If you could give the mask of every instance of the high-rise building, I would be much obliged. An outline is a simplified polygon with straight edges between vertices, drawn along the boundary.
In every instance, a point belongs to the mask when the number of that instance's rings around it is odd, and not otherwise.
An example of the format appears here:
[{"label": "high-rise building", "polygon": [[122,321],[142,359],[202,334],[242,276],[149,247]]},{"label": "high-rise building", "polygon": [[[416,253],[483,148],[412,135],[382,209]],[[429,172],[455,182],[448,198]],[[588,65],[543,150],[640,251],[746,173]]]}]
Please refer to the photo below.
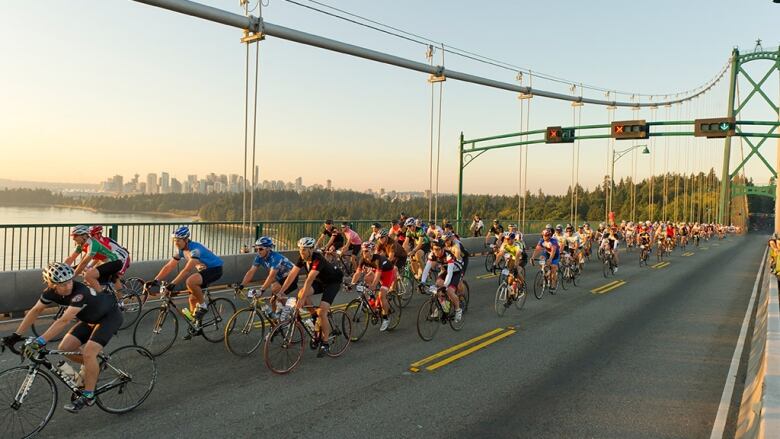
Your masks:
[{"label": "high-rise building", "polygon": [[146,180],[146,189],[143,193],[150,194],[157,194],[158,192],[157,175],[154,173],[148,173]]},{"label": "high-rise building", "polygon": [[299,177],[295,179],[294,188],[297,191],[302,191],[303,189],[302,177]]},{"label": "high-rise building", "polygon": [[140,182],[138,185],[138,192],[144,194],[142,193],[146,193],[147,186],[145,182]]},{"label": "high-rise building", "polygon": [[122,193],[124,188],[122,187],[124,186],[123,177],[120,175],[115,175],[112,179],[113,192]]},{"label": "high-rise building", "polygon": [[189,190],[189,192],[196,193],[198,192],[198,182],[197,175],[188,175],[187,178],[187,182],[186,186],[188,186]]},{"label": "high-rise building", "polygon": [[169,173],[165,172],[161,172],[160,183],[160,193],[165,194],[170,192],[170,177]]},{"label": "high-rise building", "polygon": [[175,178],[174,177],[171,181],[170,188],[170,193],[177,194],[183,193],[182,192],[182,184]]},{"label": "high-rise building", "polygon": [[326,182],[326,189],[328,190],[332,190],[332,181],[329,179],[327,179]]}]

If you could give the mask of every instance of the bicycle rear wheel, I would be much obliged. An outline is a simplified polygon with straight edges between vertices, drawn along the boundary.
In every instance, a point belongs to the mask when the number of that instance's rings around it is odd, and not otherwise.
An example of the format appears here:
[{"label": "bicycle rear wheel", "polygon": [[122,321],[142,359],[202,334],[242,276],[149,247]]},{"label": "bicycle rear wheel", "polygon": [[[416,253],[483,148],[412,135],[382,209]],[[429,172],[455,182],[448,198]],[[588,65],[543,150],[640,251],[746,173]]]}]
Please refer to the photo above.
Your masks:
[{"label": "bicycle rear wheel", "polygon": [[518,295],[514,302],[517,309],[520,310],[524,307],[528,294],[525,282],[523,282],[522,286],[518,287],[517,295]]},{"label": "bicycle rear wheel", "polygon": [[470,288],[468,283],[465,279],[461,281],[463,285],[463,290],[458,292],[459,299],[462,305],[463,311],[464,313],[467,312],[470,298]]},{"label": "bicycle rear wheel", "polygon": [[396,294],[390,294],[388,297],[388,303],[390,307],[390,311],[389,322],[388,330],[394,330],[400,323],[402,313],[401,298]]},{"label": "bicycle rear wheel", "polygon": [[398,296],[399,294],[400,304],[402,308],[406,307],[411,301],[414,291],[414,282],[411,278],[402,276],[397,283],[398,290],[397,292]]},{"label": "bicycle rear wheel", "polygon": [[108,357],[100,356],[99,367],[100,372],[95,393],[97,405],[103,410],[109,413],[119,414],[129,412],[141,405],[151,393],[156,383],[157,373],[156,362],[153,355],[147,350],[139,346],[123,346],[113,351]]},{"label": "bicycle rear wheel", "polygon": [[304,344],[304,331],[300,323],[296,321],[287,321],[276,326],[267,337],[264,344],[264,361],[267,367],[273,372],[277,374],[284,374],[288,373],[297,366],[302,356]]},{"label": "bicycle rear wheel", "polygon": [[440,318],[441,312],[436,304],[435,298],[423,302],[418,310],[417,317],[417,330],[418,334],[422,340],[427,341],[432,340],[441,325]]},{"label": "bicycle rear wheel", "polygon": [[559,273],[559,282],[561,286],[564,291],[567,290],[567,284],[572,282],[571,281],[571,269],[568,265],[562,269]]},{"label": "bicycle rear wheel", "polygon": [[360,299],[354,299],[344,308],[347,315],[351,320],[352,331],[351,340],[356,342],[360,340],[365,333],[368,327],[370,319],[370,315],[369,311]]},{"label": "bicycle rear wheel", "polygon": [[224,334],[224,340],[226,349],[232,354],[243,357],[248,356],[257,350],[264,340],[267,322],[262,313],[257,311],[253,305],[239,310],[229,319],[225,327]]},{"label": "bicycle rear wheel", "polygon": [[[465,322],[465,313],[466,312],[462,313],[461,319],[459,321],[455,321],[454,311],[452,315],[448,320],[451,328],[456,331],[460,331],[463,327]],[[451,307],[454,308],[454,305],[451,304]]]},{"label": "bicycle rear wheel", "polygon": [[208,305],[208,311],[203,318],[201,329],[203,337],[210,342],[215,343],[223,341],[225,334],[225,329],[227,325],[227,321],[236,311],[235,305],[229,300],[225,298],[218,298],[210,301]]},{"label": "bicycle rear wheel", "polygon": [[161,355],[171,348],[175,342],[178,334],[179,323],[174,312],[169,309],[158,308],[151,309],[141,315],[136,324],[133,334],[133,344],[143,347],[149,351],[155,357]]},{"label": "bicycle rear wheel", "polygon": [[133,326],[138,319],[142,311],[143,304],[140,296],[134,293],[125,292],[125,295],[120,300],[120,309],[122,310],[123,322],[119,329],[122,330]]},{"label": "bicycle rear wheel", "polygon": [[13,438],[29,438],[34,436],[44,428],[52,417],[56,406],[58,394],[56,385],[52,377],[45,370],[38,369],[35,378],[26,394],[22,403],[15,407],[14,401],[21,388],[27,381],[30,372],[28,366],[18,366],[1,372],[0,373],[0,418],[3,422],[4,437]]},{"label": "bicycle rear wheel", "polygon": [[534,294],[537,299],[541,300],[544,295],[545,291],[544,286],[544,276],[541,270],[535,275],[534,288]]},{"label": "bicycle rear wheel", "polygon": [[328,321],[330,325],[330,333],[328,338],[329,346],[328,357],[337,357],[343,354],[346,350],[350,343],[351,337],[351,320],[347,314],[342,310],[337,310],[329,313],[328,317]]},{"label": "bicycle rear wheel", "polygon": [[493,266],[494,261],[495,263],[495,255],[491,252],[493,251],[488,251],[484,259],[484,265],[487,273],[488,272],[492,272]]}]

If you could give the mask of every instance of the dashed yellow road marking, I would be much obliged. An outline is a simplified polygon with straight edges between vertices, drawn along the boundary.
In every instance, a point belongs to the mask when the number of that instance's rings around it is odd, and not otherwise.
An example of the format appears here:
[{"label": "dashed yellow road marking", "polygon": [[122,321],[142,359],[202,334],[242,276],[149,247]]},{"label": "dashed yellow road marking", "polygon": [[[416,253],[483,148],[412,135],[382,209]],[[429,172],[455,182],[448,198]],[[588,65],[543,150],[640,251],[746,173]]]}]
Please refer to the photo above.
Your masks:
[{"label": "dashed yellow road marking", "polygon": [[[412,372],[419,372],[421,367],[438,359],[471,345],[498,334],[500,338],[496,339],[495,341],[504,337],[506,333],[513,333],[517,331],[513,327],[507,328],[497,328],[488,332],[460,343],[424,358],[411,364],[409,370]],[[433,369],[427,368],[425,370],[434,370],[448,363],[477,350],[494,342],[490,338],[489,343],[483,345],[484,342],[478,345],[468,349],[468,353],[461,355],[463,353],[456,354],[458,357],[451,360],[446,363],[442,363],[446,360],[439,361]],[[476,346],[481,346],[475,350]]]},{"label": "dashed yellow road marking", "polygon": [[596,294],[604,294],[626,284],[628,282],[621,280],[617,280],[619,281],[614,281],[608,284],[598,288],[591,290],[591,293]]},{"label": "dashed yellow road marking", "polygon": [[516,330],[512,329],[504,332],[496,336],[451,356],[424,368],[429,371],[432,371],[444,366],[486,347],[498,341],[514,334]]}]

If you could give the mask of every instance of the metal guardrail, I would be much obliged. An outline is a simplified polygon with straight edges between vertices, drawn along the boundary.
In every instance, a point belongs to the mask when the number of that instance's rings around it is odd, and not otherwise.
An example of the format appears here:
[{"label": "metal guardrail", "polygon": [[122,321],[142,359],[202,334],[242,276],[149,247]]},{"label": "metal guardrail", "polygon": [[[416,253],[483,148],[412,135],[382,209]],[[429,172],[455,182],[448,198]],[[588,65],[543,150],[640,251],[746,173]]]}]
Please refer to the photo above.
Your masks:
[{"label": "metal guardrail", "polygon": [[[193,239],[201,243],[219,255],[239,254],[244,246],[250,246],[258,237],[266,235],[274,239],[279,250],[294,250],[299,238],[305,236],[319,237],[323,228],[323,220],[302,221],[294,220],[260,221],[251,226],[237,222],[159,222],[102,224],[106,234],[130,250],[133,261],[142,261],[166,259],[173,254],[174,249],[169,237],[171,232],[178,226],[186,225],[190,227]],[[10,271],[41,268],[53,261],[62,261],[76,249],[69,235],[70,228],[78,224],[32,224],[0,225],[0,271]],[[378,222],[389,228],[390,220],[350,220],[352,227],[364,240],[371,234],[371,223]],[[536,233],[546,224],[564,223],[567,221],[535,220],[526,220],[526,232]],[[469,229],[472,220],[464,220],[460,224],[452,223],[463,237],[471,236]],[[485,228],[480,235],[484,236],[492,220],[485,220]],[[514,220],[500,220],[505,227]],[[337,226],[342,220],[335,220]]]}]

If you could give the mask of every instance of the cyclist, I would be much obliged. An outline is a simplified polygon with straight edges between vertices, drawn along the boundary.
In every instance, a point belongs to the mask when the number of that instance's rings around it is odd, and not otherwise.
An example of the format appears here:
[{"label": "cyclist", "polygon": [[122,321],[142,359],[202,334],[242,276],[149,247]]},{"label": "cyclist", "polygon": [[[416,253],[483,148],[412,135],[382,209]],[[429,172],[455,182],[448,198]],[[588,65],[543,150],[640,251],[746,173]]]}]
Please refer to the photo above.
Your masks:
[{"label": "cyclist", "polygon": [[[519,275],[519,271],[518,266],[522,267],[525,266],[527,256],[524,244],[522,240],[516,240],[516,236],[514,233],[510,233],[501,247],[498,252],[494,264],[494,270],[498,261],[506,255],[509,255],[506,267],[514,277],[521,285],[524,281],[523,277]],[[514,294],[514,290],[512,290],[512,294]]]},{"label": "cyclist", "polygon": [[85,283],[93,289],[97,291],[102,290],[101,284],[105,284],[116,281],[118,273],[122,270],[124,263],[114,252],[99,241],[89,236],[89,228],[83,225],[79,225],[72,228],[70,236],[77,245],[75,251],[63,262],[71,266],[79,256],[83,254],[82,259],[76,267],[74,271],[76,276],[83,274]]},{"label": "cyclist", "polygon": [[274,246],[273,240],[267,236],[263,236],[256,241],[254,245],[254,249],[256,253],[253,263],[243,278],[238,288],[242,288],[251,282],[252,278],[260,266],[265,267],[268,271],[268,275],[260,287],[260,292],[261,296],[270,286],[272,294],[276,297],[277,301],[272,301],[273,311],[276,312],[276,303],[283,304],[287,294],[294,292],[297,288],[297,279],[293,280],[292,284],[285,290],[281,290],[281,286],[285,282],[293,267],[292,262],[287,258],[281,254],[273,250]]},{"label": "cyclist", "polygon": [[553,239],[554,237],[563,248],[564,242],[563,231],[563,227],[561,224],[557,224],[554,230],[553,237]]},{"label": "cyclist", "polygon": [[103,236],[103,227],[100,225],[94,225],[89,228],[89,234],[91,238],[98,241],[117,255],[117,256],[123,263],[122,267],[116,274],[114,284],[114,289],[117,299],[121,299],[121,294],[122,286],[119,280],[120,277],[124,275],[126,271],[129,267],[131,262],[130,254],[128,250],[109,237]]},{"label": "cyclist", "polygon": [[406,239],[403,246],[412,259],[412,269],[415,275],[416,279],[421,279],[423,268],[423,263],[425,256],[431,249],[430,239],[427,234],[422,231],[422,220],[410,218],[407,221]]},{"label": "cyclist", "polygon": [[643,224],[639,233],[637,237],[640,249],[648,248],[648,255],[652,250],[651,241],[651,237],[648,231],[647,226]]},{"label": "cyclist", "polygon": [[544,253],[545,262],[551,269],[551,285],[550,289],[553,293],[557,288],[557,271],[560,259],[560,246],[558,241],[553,236],[550,228],[545,228],[542,233],[542,237],[539,241],[532,255],[532,259],[535,259],[539,253]]},{"label": "cyclist", "polygon": [[[202,244],[191,240],[191,232],[187,226],[181,226],[172,233],[171,237],[177,250],[172,257],[162,268],[152,281],[147,282],[148,287],[158,285],[160,280],[166,277],[175,269],[182,258],[186,259],[186,264],[171,282],[172,286],[184,281],[188,291],[189,312],[198,327],[200,326],[202,318],[207,312],[207,306],[202,289],[221,278],[223,271],[223,261]],[[193,334],[189,332],[183,339],[188,340],[192,338]]]},{"label": "cyclist", "polygon": [[568,252],[572,256],[572,260],[579,265],[583,264],[583,259],[581,250],[582,246],[582,242],[580,234],[574,230],[574,228],[571,224],[567,224],[563,236],[563,242],[564,250]]},{"label": "cyclist", "polygon": [[340,250],[341,254],[350,256],[351,260],[351,266],[355,268],[357,261],[356,259],[360,252],[362,240],[358,233],[351,229],[349,223],[345,221],[341,225],[341,233],[344,237],[344,244]]},{"label": "cyclist", "polygon": [[[344,245],[344,237],[334,225],[332,219],[327,219],[324,223],[323,229],[316,243],[316,248],[323,248],[327,251],[333,251],[340,248]],[[326,244],[322,247],[321,247],[323,240]]]},{"label": "cyclist", "polygon": [[380,332],[386,331],[389,325],[389,318],[390,308],[387,295],[397,276],[397,269],[388,258],[378,253],[374,253],[375,247],[374,243],[368,242],[364,242],[361,247],[360,259],[355,273],[352,278],[352,286],[359,280],[364,268],[372,270],[371,273],[366,274],[365,279],[367,285],[370,291],[374,291],[377,283],[380,282],[380,290],[378,295],[381,305],[381,311],[382,323],[380,327]]},{"label": "cyclist", "polygon": [[614,261],[614,273],[617,273],[618,269],[619,261],[618,250],[617,252],[620,236],[617,226],[613,224],[612,226],[606,229],[602,238],[601,245],[604,250],[611,253]]},{"label": "cyclist", "polygon": [[306,306],[311,306],[310,299],[312,295],[322,295],[316,314],[318,316],[315,328],[319,327],[321,344],[317,356],[322,357],[329,352],[328,338],[330,334],[330,329],[327,316],[331,306],[340,289],[343,277],[343,272],[327,261],[321,252],[315,250],[315,240],[310,237],[303,237],[298,241],[299,253],[299,259],[294,265],[281,288],[285,292],[297,278],[301,270],[305,269],[307,273],[303,287],[299,289],[296,305],[297,311]]},{"label": "cyclist", "polygon": [[377,222],[376,222],[371,225],[371,228],[372,232],[370,235],[367,241],[369,242],[376,243],[379,237],[379,232],[382,228],[381,224]]},{"label": "cyclist", "polygon": [[4,345],[11,346],[22,340],[22,336],[45,309],[55,303],[67,307],[62,316],[58,319],[42,334],[25,345],[25,354],[34,355],[50,340],[60,335],[74,318],[79,322],[72,326],[59,344],[60,350],[73,352],[79,350],[81,355],[66,356],[70,361],[82,364],[81,376],[83,376],[84,389],[78,397],[63,407],[73,414],[95,402],[94,392],[99,372],[97,357],[121,326],[123,319],[113,295],[103,292],[97,292],[83,283],[73,280],[75,273],[69,264],[55,262],[50,264],[42,271],[46,287],[38,301],[27,313],[15,332],[1,340]]},{"label": "cyclist", "polygon": [[379,233],[379,237],[376,246],[376,251],[390,260],[395,265],[399,272],[402,272],[405,268],[407,260],[407,255],[402,245],[392,238],[386,230],[382,229]]},{"label": "cyclist", "polygon": [[425,288],[424,284],[430,272],[434,265],[443,268],[447,268],[441,270],[436,280],[437,287],[446,287],[446,293],[455,308],[455,314],[454,321],[459,322],[462,318],[462,310],[459,298],[456,292],[458,290],[462,275],[462,261],[458,259],[449,251],[445,249],[445,244],[443,240],[436,240],[431,243],[431,251],[428,256],[426,264],[422,275],[420,289]]},{"label": "cyclist", "polygon": [[498,219],[494,219],[492,225],[488,231],[485,238],[485,245],[490,244],[490,237],[494,238],[494,242],[493,242],[496,246],[500,245],[500,241],[502,236],[504,232],[504,228],[500,223]]}]

